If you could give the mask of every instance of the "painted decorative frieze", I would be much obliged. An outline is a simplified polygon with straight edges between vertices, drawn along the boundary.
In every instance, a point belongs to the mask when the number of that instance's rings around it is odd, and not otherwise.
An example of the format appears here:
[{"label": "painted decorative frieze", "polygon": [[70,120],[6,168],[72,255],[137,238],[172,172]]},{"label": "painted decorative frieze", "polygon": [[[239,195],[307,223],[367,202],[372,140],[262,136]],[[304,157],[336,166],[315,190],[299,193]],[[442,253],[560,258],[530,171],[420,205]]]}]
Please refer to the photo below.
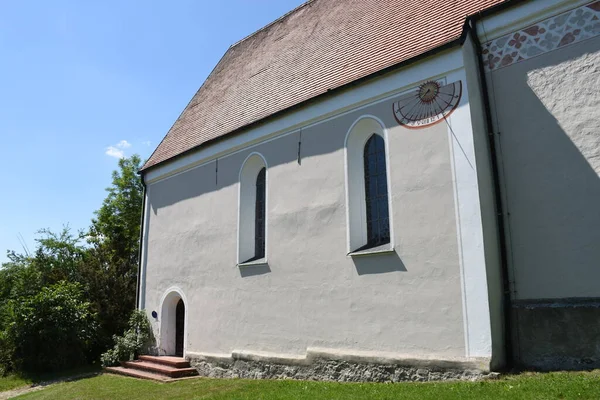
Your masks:
[{"label": "painted decorative frieze", "polygon": [[600,1],[594,2],[552,17],[521,30],[508,34],[484,44],[482,54],[486,71],[493,71],[542,54],[552,51],[561,47],[600,35]]}]

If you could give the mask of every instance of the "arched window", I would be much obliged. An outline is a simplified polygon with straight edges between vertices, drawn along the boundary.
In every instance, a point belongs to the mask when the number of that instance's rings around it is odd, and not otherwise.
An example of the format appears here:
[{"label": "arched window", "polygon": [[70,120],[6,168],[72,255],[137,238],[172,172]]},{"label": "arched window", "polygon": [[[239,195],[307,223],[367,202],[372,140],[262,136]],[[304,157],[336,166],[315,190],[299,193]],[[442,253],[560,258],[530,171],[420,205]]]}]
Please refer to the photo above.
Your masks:
[{"label": "arched window", "polygon": [[268,216],[267,215],[267,187],[268,175],[266,161],[263,156],[258,153],[252,153],[244,162],[240,171],[239,210],[238,253],[237,261],[238,265],[249,263],[266,263],[267,244],[266,229]]},{"label": "arched window", "polygon": [[346,136],[345,142],[347,219],[348,254],[352,256],[357,255],[394,251],[393,218],[391,198],[389,194],[389,181],[390,175],[387,150],[387,134],[384,124],[377,117],[366,115],[357,119],[351,126]]},{"label": "arched window", "polygon": [[369,248],[379,246],[390,242],[389,216],[386,161],[385,152],[385,143],[383,138],[377,134],[373,134],[367,141],[364,147],[364,171],[365,193],[366,218],[367,232],[367,242],[364,248]]},{"label": "arched window", "polygon": [[255,214],[255,252],[254,259],[259,259],[264,258],[265,254],[265,201],[266,181],[265,183],[266,175],[266,168],[263,167],[258,174],[256,182],[256,191]]}]

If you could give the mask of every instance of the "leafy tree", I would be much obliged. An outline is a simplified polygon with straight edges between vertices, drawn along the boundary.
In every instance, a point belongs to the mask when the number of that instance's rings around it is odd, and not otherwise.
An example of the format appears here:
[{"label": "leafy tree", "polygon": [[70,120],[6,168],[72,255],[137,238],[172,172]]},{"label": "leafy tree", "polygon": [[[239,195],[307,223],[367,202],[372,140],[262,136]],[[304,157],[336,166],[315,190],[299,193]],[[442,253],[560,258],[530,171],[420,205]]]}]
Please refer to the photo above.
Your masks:
[{"label": "leafy tree", "polygon": [[80,277],[79,270],[85,254],[85,249],[81,244],[82,233],[74,236],[67,225],[59,234],[46,230],[42,230],[38,232],[41,236],[36,239],[37,245],[35,252],[31,255],[23,255],[12,251],[8,252],[9,262],[3,264],[0,270],[0,331],[6,326],[6,322],[2,317],[5,313],[5,306],[10,299],[22,299],[36,295],[43,287],[52,285],[61,281],[78,281]]},{"label": "leafy tree", "polygon": [[54,284],[61,281],[67,281],[74,282],[80,280],[79,269],[87,250],[82,246],[82,241],[85,235],[83,231],[73,234],[67,224],[58,234],[47,229],[42,229],[37,233],[42,236],[36,239],[38,245],[34,257],[31,258],[32,268],[40,272],[41,285],[45,286]]},{"label": "leafy tree", "polygon": [[[108,194],[101,207],[96,213],[88,232],[73,233],[68,226],[58,233],[47,230],[40,231],[36,249],[32,254],[8,253],[9,261],[0,267],[0,375],[9,369],[22,368],[29,372],[60,368],[66,362],[73,364],[81,362],[83,352],[90,359],[97,359],[102,352],[113,346],[113,336],[125,330],[131,312],[135,307],[140,224],[143,190],[141,181],[136,174],[142,163],[138,156],[119,160],[119,169],[113,172],[111,185],[107,190]],[[54,313],[63,310],[83,313],[79,306],[88,311],[85,317],[72,321],[83,336],[70,337],[54,322],[63,321],[64,315]],[[73,358],[55,353],[56,360],[52,361],[50,343],[58,343],[58,347],[68,341],[73,341]],[[34,308],[46,311],[51,320],[45,320],[43,315],[36,314]],[[34,353],[39,353],[42,361],[37,362],[32,358]],[[94,337],[89,337],[90,332],[97,332]],[[63,327],[75,326],[61,323]],[[64,348],[60,351],[71,352]],[[69,303],[68,298],[75,299]]]},{"label": "leafy tree", "polygon": [[94,316],[90,311],[90,303],[83,300],[80,284],[62,281],[51,286],[42,288],[35,296],[9,301],[9,310],[13,320],[4,334],[4,345],[14,349],[11,362],[15,369],[30,372],[55,371],[84,364],[89,361],[88,354],[95,336],[96,326]]},{"label": "leafy tree", "polygon": [[9,333],[9,329],[14,322],[15,318],[14,307],[14,301],[34,295],[41,289],[41,273],[31,266],[30,258],[13,252],[8,252],[9,262],[3,264],[0,270],[0,377],[14,368],[15,354],[15,348],[14,341]]},{"label": "leafy tree", "polygon": [[113,171],[112,176],[112,185],[106,189],[108,193],[101,208],[95,212],[96,218],[92,220],[92,225],[90,229],[90,242],[107,250],[110,262],[121,267],[122,272],[135,276],[136,270],[131,274],[131,266],[137,266],[139,245],[140,223],[143,189],[141,179],[136,175],[141,166],[141,158],[134,154],[131,158],[119,159],[119,170]]},{"label": "leafy tree", "polygon": [[[19,254],[13,251],[8,252],[9,262],[3,264],[0,270],[0,306],[8,299],[25,297],[36,294],[42,287],[51,285],[64,280],[69,281],[79,281],[79,269],[84,257],[86,250],[82,245],[83,233],[73,234],[67,225],[58,234],[46,229],[38,231],[37,246],[35,252],[31,255]],[[2,327],[0,319],[0,328]]]},{"label": "leafy tree", "polygon": [[138,155],[119,160],[119,169],[112,174],[112,185],[106,189],[108,193],[100,209],[96,211],[88,236],[89,248],[86,253],[85,262],[80,272],[88,295],[93,302],[93,310],[98,313],[100,327],[100,339],[98,352],[102,352],[112,345],[112,338],[126,328],[131,311],[135,309],[135,300],[139,251],[140,221],[142,210],[143,185],[137,173],[142,163]]},{"label": "leafy tree", "polygon": [[15,253],[14,251],[8,251],[9,262],[3,264],[0,270],[0,331],[3,326],[2,311],[3,307],[10,299],[34,294],[38,292],[42,286],[42,279],[41,272],[31,266],[31,258],[27,256]]}]

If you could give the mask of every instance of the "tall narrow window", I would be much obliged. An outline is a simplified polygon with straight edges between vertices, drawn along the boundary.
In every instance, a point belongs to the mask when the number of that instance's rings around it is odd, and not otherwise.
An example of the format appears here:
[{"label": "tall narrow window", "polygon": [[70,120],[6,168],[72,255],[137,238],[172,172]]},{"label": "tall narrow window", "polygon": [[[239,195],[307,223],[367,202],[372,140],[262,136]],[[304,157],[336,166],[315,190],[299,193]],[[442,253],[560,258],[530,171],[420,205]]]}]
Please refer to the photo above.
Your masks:
[{"label": "tall narrow window", "polygon": [[265,254],[265,192],[266,188],[265,184],[266,168],[262,168],[258,174],[256,182],[256,192],[255,215],[255,252],[254,259],[259,259],[264,258]]},{"label": "tall narrow window", "polygon": [[388,204],[388,194],[386,168],[385,145],[384,138],[374,133],[367,141],[364,148],[364,173],[366,212],[367,234],[367,244],[363,248],[370,248],[390,243],[389,213]]},{"label": "tall narrow window", "polygon": [[387,145],[387,134],[383,122],[373,116],[361,116],[350,127],[345,140],[347,220],[348,256],[361,256],[367,254],[378,254],[394,251],[393,216],[391,199],[388,195],[388,181],[390,173],[386,151]]},{"label": "tall narrow window", "polygon": [[242,265],[247,263],[256,264],[267,263],[267,245],[266,228],[268,217],[266,210],[268,199],[267,195],[268,169],[265,158],[258,153],[251,153],[244,162],[240,171],[238,249],[237,264]]}]

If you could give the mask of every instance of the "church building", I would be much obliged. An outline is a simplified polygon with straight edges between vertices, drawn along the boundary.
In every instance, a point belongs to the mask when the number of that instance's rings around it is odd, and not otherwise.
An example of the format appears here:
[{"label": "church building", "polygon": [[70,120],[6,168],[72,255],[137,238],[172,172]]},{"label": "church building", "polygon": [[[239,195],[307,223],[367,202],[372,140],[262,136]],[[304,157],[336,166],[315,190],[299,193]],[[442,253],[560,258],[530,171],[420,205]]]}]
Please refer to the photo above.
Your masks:
[{"label": "church building", "polygon": [[600,0],[310,0],[230,47],[140,171],[145,187],[137,306],[146,311],[155,333],[157,354],[187,357],[203,375],[361,380],[441,379],[447,371],[465,377],[516,366],[537,369],[580,369],[600,367],[600,73]]}]

